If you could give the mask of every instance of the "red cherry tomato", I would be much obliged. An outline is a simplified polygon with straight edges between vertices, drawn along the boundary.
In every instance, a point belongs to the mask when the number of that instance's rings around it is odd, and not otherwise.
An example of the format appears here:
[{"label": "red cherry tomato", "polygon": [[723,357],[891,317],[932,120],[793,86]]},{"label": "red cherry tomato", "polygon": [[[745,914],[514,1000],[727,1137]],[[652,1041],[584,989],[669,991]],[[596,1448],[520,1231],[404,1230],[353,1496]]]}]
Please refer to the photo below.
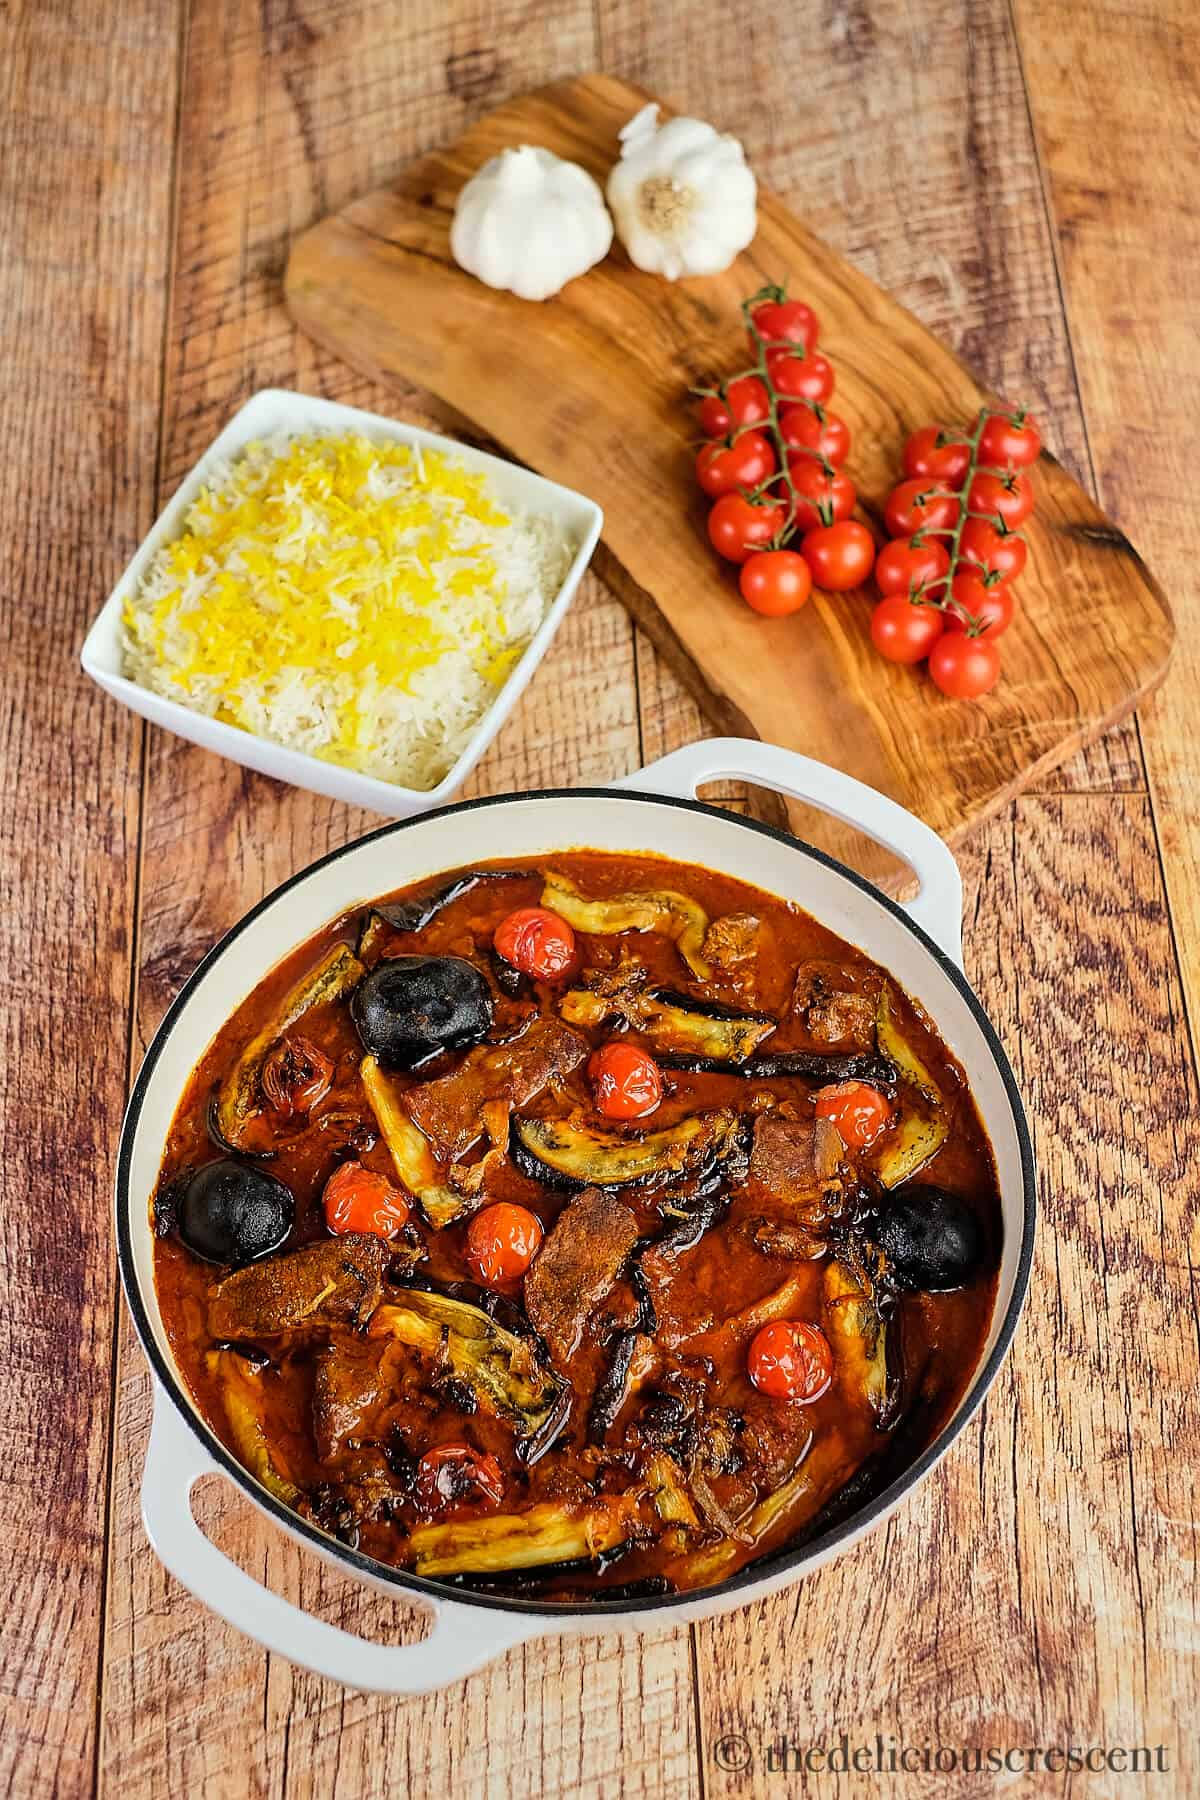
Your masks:
[{"label": "red cherry tomato", "polygon": [[944,615],[933,606],[912,603],[905,595],[895,594],[884,598],[874,609],[871,622],[871,635],[874,646],[887,660],[900,664],[912,665],[924,661],[944,631]]},{"label": "red cherry tomato", "polygon": [[1013,580],[1023,572],[1027,558],[1026,540],[1005,528],[999,531],[990,521],[969,517],[964,524],[960,539],[960,552],[963,559],[977,564],[986,572],[993,572],[1008,580]]},{"label": "red cherry tomato", "polygon": [[892,540],[880,551],[875,567],[875,579],[881,595],[902,594],[906,596],[927,584],[935,584],[949,569],[949,555],[939,539],[918,537]]},{"label": "red cherry tomato", "polygon": [[718,395],[708,395],[702,400],[699,409],[699,422],[704,435],[711,438],[723,438],[733,429],[733,416],[726,402]]},{"label": "red cherry tomato", "polygon": [[832,1383],[833,1357],[827,1338],[818,1327],[804,1321],[778,1320],[763,1326],[752,1339],[747,1356],[748,1373],[755,1388],[772,1397],[807,1404],[819,1398]]},{"label": "red cherry tomato", "polygon": [[849,428],[839,416],[823,409],[819,411],[802,404],[783,405],[779,411],[779,427],[784,440],[790,447],[812,453],[815,457],[822,457],[836,468],[840,468],[848,458],[851,442]]},{"label": "red cherry tomato", "polygon": [[965,476],[970,463],[970,449],[968,444],[955,442],[941,444],[937,441],[944,431],[942,427],[931,425],[918,430],[911,435],[904,446],[903,466],[907,476],[920,479],[926,483],[942,483],[948,486],[957,486]]},{"label": "red cherry tomato", "polygon": [[[801,452],[795,452],[788,455],[788,464],[792,485],[796,495],[792,517],[797,529],[805,531],[850,518],[855,504],[856,492],[851,479],[841,470],[826,471],[816,459]],[[774,486],[787,504],[790,498],[787,487],[777,482]]]},{"label": "red cherry tomato", "polygon": [[760,423],[768,419],[770,415],[770,402],[765,384],[756,376],[742,376],[729,384],[726,391],[726,402],[734,427]]},{"label": "red cherry tomato", "polygon": [[341,1164],[329,1178],[323,1191],[322,1202],[327,1227],[335,1234],[361,1233],[385,1237],[391,1237],[407,1223],[411,1210],[405,1195],[383,1176],[354,1161]]},{"label": "red cherry tomato", "polygon": [[747,430],[728,443],[720,441],[705,445],[698,454],[696,461],[697,480],[703,491],[713,498],[743,488],[755,488],[776,469],[776,458],[769,440],[759,431]]},{"label": "red cherry tomato", "polygon": [[517,909],[500,922],[494,934],[493,943],[497,954],[523,973],[544,980],[556,979],[572,968],[576,958],[576,943],[574,931],[567,921],[549,909],[531,906]]},{"label": "red cherry tomato", "polygon": [[715,502],[708,519],[708,534],[713,547],[726,559],[735,563],[744,563],[750,556],[770,543],[783,525],[785,514],[783,507],[773,502],[750,503],[741,494],[725,494]]},{"label": "red cherry tomato", "polygon": [[739,578],[739,587],[743,597],[755,612],[772,617],[786,616],[800,609],[809,598],[812,588],[812,576],[808,565],[799,553],[785,549],[754,554],[742,566]]},{"label": "red cherry tomato", "polygon": [[988,638],[972,637],[959,633],[945,632],[934,646],[929,658],[929,672],[936,686],[949,697],[960,699],[979,698],[992,690],[998,681],[1001,668],[999,650]]},{"label": "red cherry tomato", "polygon": [[504,1498],[504,1476],[497,1459],[462,1443],[452,1443],[438,1446],[425,1453],[418,1463],[416,1479],[416,1499],[426,1513],[440,1513],[449,1508],[461,1506],[498,1506]]},{"label": "red cherry tomato", "polygon": [[816,1116],[826,1118],[836,1127],[845,1144],[851,1149],[861,1149],[871,1144],[891,1119],[893,1108],[884,1094],[865,1082],[850,1080],[820,1089],[815,1096]]},{"label": "red cherry tomato", "polygon": [[895,538],[911,536],[923,528],[932,531],[952,529],[958,520],[960,503],[957,498],[925,480],[919,478],[902,481],[891,493],[885,505],[885,521],[889,536]]},{"label": "red cherry tomato", "polygon": [[1010,416],[1000,413],[991,414],[985,423],[979,440],[978,457],[982,464],[994,467],[1026,467],[1036,462],[1042,448],[1041,434],[1036,420],[1029,414],[1019,412]]},{"label": "red cherry tomato", "polygon": [[815,585],[828,592],[843,592],[860,586],[870,575],[875,557],[875,544],[869,529],[855,520],[844,520],[832,525],[819,527],[806,533],[802,541],[801,552],[810,569]]},{"label": "red cherry tomato", "polygon": [[481,1284],[492,1289],[500,1289],[523,1277],[540,1248],[543,1235],[542,1227],[536,1216],[523,1206],[508,1202],[499,1202],[486,1207],[472,1218],[467,1229],[465,1255]]},{"label": "red cherry tomato", "polygon": [[835,383],[834,372],[827,358],[820,352],[809,353],[803,356],[784,350],[767,351],[767,366],[769,375],[778,396],[798,400],[810,400],[819,404],[829,399],[833,392]]},{"label": "red cherry tomato", "polygon": [[613,1041],[599,1048],[589,1057],[588,1072],[597,1108],[606,1117],[624,1120],[644,1117],[656,1109],[662,1097],[662,1078],[657,1065],[646,1052],[627,1042]]},{"label": "red cherry tomato", "polygon": [[[988,583],[972,570],[960,570],[955,576],[952,586],[952,597],[977,622],[981,622],[984,628],[975,635],[988,639],[1000,637],[1011,624],[1016,606],[1015,598],[1008,584],[1001,582]],[[969,628],[964,618],[952,610],[945,614],[946,631],[966,632]]]},{"label": "red cherry tomato", "polygon": [[1027,476],[1014,471],[1002,476],[982,470],[974,476],[968,494],[968,507],[970,511],[990,517],[998,515],[1010,530],[1016,531],[1034,511],[1034,496],[1032,486]]},{"label": "red cherry tomato", "polygon": [[[800,345],[806,350],[814,349],[819,337],[819,322],[816,314],[805,302],[794,300],[764,301],[753,309],[750,316],[761,337],[769,343],[787,342]],[[748,332],[751,350],[757,351],[757,342],[753,332]]]}]

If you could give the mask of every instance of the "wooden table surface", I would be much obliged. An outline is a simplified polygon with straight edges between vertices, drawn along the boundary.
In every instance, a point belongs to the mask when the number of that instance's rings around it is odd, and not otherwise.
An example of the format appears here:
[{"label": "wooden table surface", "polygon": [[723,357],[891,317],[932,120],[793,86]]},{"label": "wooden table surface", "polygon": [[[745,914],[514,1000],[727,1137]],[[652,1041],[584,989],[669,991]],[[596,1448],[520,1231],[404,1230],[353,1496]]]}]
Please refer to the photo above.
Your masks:
[{"label": "wooden table surface", "polygon": [[[673,8],[628,0],[11,0],[0,8],[0,277],[4,628],[0,797],[2,1189],[0,1379],[0,1784],[15,1795],[216,1796],[876,1793],[876,1776],[772,1774],[773,1742],[964,1747],[1163,1745],[1162,1793],[1200,1792],[1196,1592],[1198,1416],[1196,1022],[1200,1014],[1200,652],[1193,637],[1200,234],[1194,191],[1200,94],[1192,1],[831,0],[784,10],[713,0]],[[1182,641],[1169,682],[1143,711],[979,831],[965,850],[967,969],[1007,1044],[1031,1111],[1041,1175],[1041,1227],[1026,1320],[990,1399],[937,1473],[876,1536],[787,1593],[718,1621],[641,1637],[536,1642],[445,1694],[406,1703],[348,1694],[264,1654],[213,1618],[166,1576],[144,1538],[136,1499],[151,1406],[149,1376],[118,1297],[109,1209],[114,1150],[129,1078],[170,998],[210,944],[277,881],[374,822],[151,732],[84,682],[74,663],[85,624],[183,470],[248,393],[271,382],[428,418],[422,398],[379,392],[297,336],[279,300],[290,237],[510,94],[593,66],[628,77],[743,135],[757,169],[820,233],[948,338],[998,390],[1033,401],[1055,449],[1139,545],[1177,607]],[[707,729],[611,594],[592,576],[533,687],[472,783],[472,791],[606,780]],[[217,1539],[271,1584],[331,1618],[400,1640],[415,1616],[334,1580],[215,1483],[202,1512]],[[883,1791],[992,1794],[1016,1776],[890,1777]],[[1127,1778],[1112,1772],[1024,1776],[1021,1791],[1118,1793]]]}]

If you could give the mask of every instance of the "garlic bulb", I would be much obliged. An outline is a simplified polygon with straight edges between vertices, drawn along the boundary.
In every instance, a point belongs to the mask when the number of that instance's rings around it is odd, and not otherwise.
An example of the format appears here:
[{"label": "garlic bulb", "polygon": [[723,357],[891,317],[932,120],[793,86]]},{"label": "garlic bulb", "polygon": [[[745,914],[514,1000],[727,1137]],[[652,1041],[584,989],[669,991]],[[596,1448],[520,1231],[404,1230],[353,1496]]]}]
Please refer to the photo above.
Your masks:
[{"label": "garlic bulb", "polygon": [[614,230],[598,183],[580,166],[562,159],[542,147],[508,148],[487,162],[462,190],[457,203],[450,241],[452,254],[461,267],[491,287],[508,290],[524,299],[540,301],[555,294],[571,279],[582,274],[607,254]]},{"label": "garlic bulb", "polygon": [[647,104],[621,131],[622,156],[611,172],[606,193],[620,239],[636,267],[676,280],[681,276],[714,274],[725,270],[753,238],[756,228],[756,182],[739,141],[699,120],[680,116],[659,127],[657,104]]}]

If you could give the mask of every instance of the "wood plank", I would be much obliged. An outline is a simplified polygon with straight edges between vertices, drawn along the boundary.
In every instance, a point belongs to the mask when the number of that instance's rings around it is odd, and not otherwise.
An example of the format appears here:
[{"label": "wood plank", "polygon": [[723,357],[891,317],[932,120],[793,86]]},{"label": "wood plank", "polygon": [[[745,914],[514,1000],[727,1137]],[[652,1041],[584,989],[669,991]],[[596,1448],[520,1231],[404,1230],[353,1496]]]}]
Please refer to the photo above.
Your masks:
[{"label": "wood plank", "polygon": [[[897,1743],[976,1747],[1066,1744],[1164,1744],[1176,1792],[1194,1791],[1198,1757],[1189,1725],[1200,1684],[1193,1655],[1200,1418],[1196,1364],[1196,1299],[1184,1245],[1194,1240],[1200,1179],[1179,1121],[1194,1117],[1197,1094],[1179,1008],[1168,917],[1148,800],[1143,795],[1027,797],[973,839],[965,857],[968,968],[1010,1051],[1030,1106],[1039,1163],[1042,1214],[1028,1307],[1012,1354],[984,1409],[937,1473],[880,1534],[776,1600],[697,1630],[708,1794],[773,1794],[782,1779],[764,1768],[766,1749],[785,1733],[796,1743]],[[723,1776],[713,1758],[724,1734],[746,1737],[756,1758],[749,1778]],[[824,1776],[802,1790],[852,1797],[879,1793],[879,1778],[851,1773]],[[1119,1795],[1128,1777],[1088,1777],[1088,1793]],[[988,1777],[928,1791],[999,1792]]]},{"label": "wood plank", "polygon": [[[128,1327],[119,1358],[119,1417],[103,1727],[102,1790],[128,1800],[169,1792],[214,1796],[419,1792],[552,1792],[689,1791],[696,1781],[691,1669],[686,1631],[657,1642],[530,1646],[440,1698],[408,1704],[349,1694],[264,1655],[189,1599],[159,1567],[138,1520],[137,1489],[149,1420],[149,1378]],[[171,488],[224,419],[256,387],[279,382],[417,418],[428,414],[357,379],[294,332],[280,303],[278,277],[293,232],[457,129],[480,106],[531,78],[542,81],[592,58],[592,18],[587,0],[556,0],[531,24],[520,6],[411,6],[400,29],[391,10],[352,0],[287,12],[238,0],[196,0],[189,33],[182,132],[177,285],[171,327],[164,489]],[[277,880],[378,821],[229,766],[177,741],[153,734],[148,778],[138,1039],[144,1044],[179,984],[212,941]],[[637,767],[639,754],[631,631],[624,611],[590,579],[524,702],[475,778],[474,789],[600,779]],[[412,1614],[330,1577],[222,1490],[200,1509],[220,1544],[279,1589],[331,1618],[376,1635],[412,1634]],[[519,27],[524,33],[516,66],[507,51]]]},{"label": "wood plank", "polygon": [[1196,367],[1195,327],[1200,308],[1200,226],[1194,198],[1194,147],[1200,92],[1200,48],[1194,7],[1185,0],[1162,0],[1150,9],[1107,0],[1083,14],[1066,0],[1017,1],[1015,13],[1057,234],[1063,286],[1072,334],[1079,347],[1080,380],[1098,493],[1113,516],[1132,529],[1181,603],[1180,655],[1168,685],[1139,715],[1193,1036],[1200,1020],[1200,946],[1194,926],[1200,911],[1200,657],[1195,634],[1194,512],[1191,489]]},{"label": "wood plank", "polygon": [[0,1018],[0,1177],[5,1225],[0,1245],[6,1344],[0,1418],[0,1789],[23,1797],[86,1794],[92,1785],[103,1592],[114,1305],[109,1194],[126,1079],[126,1030],[141,758],[140,725],[107,703],[75,667],[75,650],[114,575],[150,522],[151,489],[144,476],[156,463],[177,63],[178,8],[131,0],[118,20],[101,4],[54,10],[19,3],[0,10],[0,318],[3,324],[0,592],[5,596],[3,750],[0,766]]}]

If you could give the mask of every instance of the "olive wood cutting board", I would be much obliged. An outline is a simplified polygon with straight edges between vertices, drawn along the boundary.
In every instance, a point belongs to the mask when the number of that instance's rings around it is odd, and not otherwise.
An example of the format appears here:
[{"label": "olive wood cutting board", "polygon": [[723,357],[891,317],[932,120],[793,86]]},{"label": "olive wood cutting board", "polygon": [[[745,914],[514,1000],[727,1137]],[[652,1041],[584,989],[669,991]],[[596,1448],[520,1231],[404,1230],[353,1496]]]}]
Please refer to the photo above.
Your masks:
[{"label": "olive wood cutting board", "polygon": [[970,826],[1127,713],[1165,674],[1174,632],[1167,600],[1129,542],[1049,453],[1033,470],[1038,512],[1027,528],[1030,558],[1017,586],[1021,613],[1004,640],[1002,684],[979,704],[941,697],[925,673],[884,663],[867,636],[874,590],[818,597],[792,618],[768,621],[750,612],[705,537],[706,505],[692,478],[698,426],[688,389],[747,366],[739,302],[769,281],[815,306],[838,383],[832,404],[854,434],[848,466],[866,517],[878,526],[907,434],[922,423],[968,423],[992,397],[950,350],[870,280],[816,239],[779,199],[760,188],[757,238],[724,275],[673,283],[636,271],[620,249],[553,299],[537,305],[488,288],[453,264],[448,237],[457,192],[486,159],[508,145],[540,144],[587,167],[602,184],[617,154],[619,129],[649,96],[614,78],[594,74],[556,83],[490,111],[452,144],[407,168],[396,182],[333,214],[294,243],[285,288],[292,315],[311,336],[372,377],[418,383],[468,418],[520,461],[598,501],[605,513],[601,572],[722,730],[757,736],[833,763],[896,798],[954,843]]}]

